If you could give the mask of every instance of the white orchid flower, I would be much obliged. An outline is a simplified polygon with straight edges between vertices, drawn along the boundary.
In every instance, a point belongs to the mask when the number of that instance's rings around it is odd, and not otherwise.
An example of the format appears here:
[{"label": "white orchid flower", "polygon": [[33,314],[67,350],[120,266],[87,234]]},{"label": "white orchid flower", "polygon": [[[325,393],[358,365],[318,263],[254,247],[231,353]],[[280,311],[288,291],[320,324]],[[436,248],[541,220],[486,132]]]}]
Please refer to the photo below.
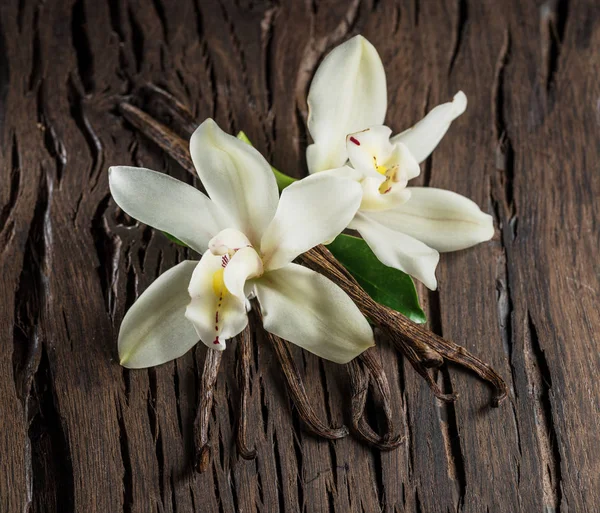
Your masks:
[{"label": "white orchid flower", "polygon": [[[260,305],[266,330],[324,358],[339,363],[346,363],[374,344],[372,329],[357,307],[341,288],[320,274],[291,262],[299,255],[320,243],[338,235],[350,222],[361,202],[361,187],[357,183],[331,176],[314,177],[290,185],[279,198],[275,179],[268,163],[254,148],[225,133],[211,120],[206,120],[192,136],[190,146],[193,162],[210,198],[195,188],[161,173],[135,167],[112,167],[109,174],[110,190],[117,204],[131,216],[148,225],[173,235],[203,255],[199,262],[185,261],[164,273],[143,293],[126,314],[119,333],[119,353],[122,365],[131,368],[154,366],[181,356],[200,340],[213,349],[224,350],[227,340],[241,332],[247,324],[248,298],[256,296]],[[339,201],[331,202],[331,194],[340,195]]]},{"label": "white orchid flower", "polygon": [[358,231],[382,263],[401,270],[420,280],[430,289],[437,289],[435,272],[440,252],[453,251],[466,248],[490,239],[494,233],[492,216],[482,212],[474,202],[454,192],[432,188],[407,187],[407,182],[420,174],[420,164],[429,156],[441,140],[453,121],[465,111],[467,103],[466,95],[460,90],[451,102],[437,106],[413,127],[393,137],[391,129],[383,125],[387,104],[385,72],[377,51],[363,36],[356,36],[333,50],[323,61],[317,70],[308,95],[308,128],[314,142],[307,149],[307,161],[310,173],[324,172],[329,175],[349,178],[360,183],[364,191],[360,209],[348,227]]}]

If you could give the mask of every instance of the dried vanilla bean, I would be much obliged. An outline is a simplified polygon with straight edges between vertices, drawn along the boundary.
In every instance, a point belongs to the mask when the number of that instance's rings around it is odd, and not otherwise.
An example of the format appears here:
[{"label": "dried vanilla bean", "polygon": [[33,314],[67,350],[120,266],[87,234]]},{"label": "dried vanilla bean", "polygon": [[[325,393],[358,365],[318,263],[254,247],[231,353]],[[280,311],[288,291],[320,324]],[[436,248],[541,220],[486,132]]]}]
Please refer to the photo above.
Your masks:
[{"label": "dried vanilla bean", "polygon": [[247,438],[248,405],[250,386],[250,368],[252,359],[253,341],[251,326],[252,316],[249,316],[249,323],[246,327],[238,336],[239,360],[238,359],[240,390],[240,407],[238,425],[237,430],[236,443],[239,454],[245,459],[249,460],[256,458],[256,449],[250,449]]},{"label": "dried vanilla bean", "polygon": [[[404,442],[405,437],[401,435],[394,435],[393,416],[391,406],[391,395],[386,375],[379,362],[375,358],[370,348],[357,358],[350,362],[347,366],[351,381],[352,393],[352,427],[359,437],[381,450],[391,450],[396,448]],[[383,408],[386,419],[386,432],[382,435],[377,434],[368,423],[365,417],[365,411],[369,385],[371,376],[379,391],[383,404]],[[360,363],[365,364],[366,369],[361,369]]]},{"label": "dried vanilla bean", "polygon": [[[273,346],[287,383],[289,392],[300,417],[305,427],[310,432],[324,438],[331,439],[338,439],[346,436],[350,433],[344,425],[338,428],[334,427],[330,427],[323,423],[318,417],[310,404],[301,376],[295,363],[287,342],[271,333],[265,332]],[[260,307],[255,301],[253,307],[256,312],[260,314]]]},{"label": "dried vanilla bean", "polygon": [[194,466],[197,472],[202,473],[206,471],[210,462],[210,449],[208,443],[208,430],[211,410],[213,402],[214,388],[223,353],[209,348],[207,351],[200,385],[198,406],[196,416],[194,423],[194,437],[195,457]]},{"label": "dried vanilla bean", "polygon": [[155,118],[163,119],[164,124],[168,126],[180,136],[187,139],[194,131],[198,125],[192,112],[176,98],[168,92],[151,83],[146,83],[140,89],[139,95],[146,111]]},{"label": "dried vanilla bean", "polygon": [[439,357],[443,357],[470,370],[492,386],[494,393],[491,405],[496,406],[508,396],[508,389],[502,378],[488,365],[470,353],[465,348],[434,334],[422,326],[413,323],[398,312],[377,303],[364,291],[352,276],[333,256],[325,246],[321,245],[310,250],[301,256],[302,262],[331,279],[341,287],[354,301],[361,310],[363,314],[382,329],[392,341],[405,355],[418,373],[425,379],[436,396],[445,401],[453,401],[457,396],[443,394],[427,372],[426,368],[439,366]]},{"label": "dried vanilla bean", "polygon": [[122,102],[119,106],[120,111],[124,118],[136,128],[145,135],[160,146],[163,150],[183,167],[187,171],[191,173],[195,176],[195,170],[189,152],[189,143],[165,126],[156,122],[153,118],[141,110],[127,102]]},{"label": "dried vanilla bean", "polygon": [[287,382],[288,388],[295,406],[298,412],[299,416],[305,427],[310,432],[327,439],[338,439],[346,436],[350,433],[344,425],[338,428],[325,425],[317,416],[310,404],[303,382],[292,356],[287,342],[280,338],[272,334],[267,332],[268,338],[272,343]]}]

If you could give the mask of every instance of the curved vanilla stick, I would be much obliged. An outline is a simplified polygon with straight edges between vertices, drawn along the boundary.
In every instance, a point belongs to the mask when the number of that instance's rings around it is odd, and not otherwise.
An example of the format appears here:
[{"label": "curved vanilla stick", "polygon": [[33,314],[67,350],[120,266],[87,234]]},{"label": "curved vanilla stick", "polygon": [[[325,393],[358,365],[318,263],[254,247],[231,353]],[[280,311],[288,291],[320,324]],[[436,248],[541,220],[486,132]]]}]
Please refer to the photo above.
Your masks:
[{"label": "curved vanilla stick", "polygon": [[246,327],[238,336],[239,359],[238,364],[240,388],[240,407],[238,425],[236,439],[236,443],[239,454],[246,460],[250,460],[255,458],[257,453],[254,448],[250,449],[247,439],[248,404],[250,384],[250,368],[252,357],[252,345],[253,341],[252,337],[251,322],[252,318],[250,316],[249,323]]},{"label": "curved vanilla stick", "polygon": [[208,430],[211,410],[213,402],[214,388],[223,353],[223,352],[208,348],[206,356],[200,386],[198,407],[196,417],[194,423],[194,438],[195,456],[194,467],[198,473],[202,473],[207,470],[210,462],[210,448],[208,444]]},{"label": "curved vanilla stick", "polygon": [[[382,367],[373,356],[371,350],[367,350],[362,355],[350,362],[347,366],[351,381],[352,393],[352,426],[357,435],[366,442],[382,450],[393,450],[403,443],[406,438],[402,435],[393,435],[394,428],[391,404],[391,395],[387,378]],[[368,423],[365,417],[365,409],[369,385],[372,377],[380,393],[386,420],[386,432],[382,435],[377,434]],[[365,365],[366,369],[361,369],[361,363]]]}]

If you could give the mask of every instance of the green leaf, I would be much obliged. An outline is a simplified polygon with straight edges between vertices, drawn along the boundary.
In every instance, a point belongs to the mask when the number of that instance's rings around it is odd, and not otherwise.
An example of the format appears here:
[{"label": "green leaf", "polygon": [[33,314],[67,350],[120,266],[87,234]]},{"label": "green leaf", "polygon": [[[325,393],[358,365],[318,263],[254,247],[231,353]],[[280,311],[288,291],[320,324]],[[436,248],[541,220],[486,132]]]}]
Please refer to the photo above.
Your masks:
[{"label": "green leaf", "polygon": [[161,232],[172,242],[173,242],[178,245],[189,248],[185,243],[174,236],[166,232]]},{"label": "green leaf", "polygon": [[380,262],[363,239],[347,235],[341,233],[332,243],[327,246],[331,252],[348,270],[363,288],[374,300],[403,314],[416,323],[426,323],[426,316],[420,306],[417,292],[411,277],[404,272],[386,266]]},{"label": "green leaf", "polygon": [[[294,182],[298,180],[291,177],[281,172],[272,166],[271,167],[272,171],[275,176],[278,188],[281,191]],[[242,141],[251,146],[253,146],[251,142],[244,132],[240,131],[237,135],[237,138]]]}]

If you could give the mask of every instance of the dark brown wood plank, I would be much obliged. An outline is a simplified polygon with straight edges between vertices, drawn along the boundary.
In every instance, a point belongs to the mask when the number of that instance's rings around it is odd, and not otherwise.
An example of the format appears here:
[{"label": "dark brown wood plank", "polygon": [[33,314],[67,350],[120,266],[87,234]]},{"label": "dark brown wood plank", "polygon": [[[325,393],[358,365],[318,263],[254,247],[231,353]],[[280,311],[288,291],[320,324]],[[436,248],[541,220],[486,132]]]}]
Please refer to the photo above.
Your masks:
[{"label": "dark brown wood plank", "polygon": [[[349,511],[594,511],[600,497],[598,346],[599,220],[600,94],[600,11],[595,2],[443,1],[255,2],[230,0],[184,1],[7,0],[0,7],[0,280],[0,428],[0,510],[4,512]],[[439,404],[410,367],[382,340],[380,356],[390,379],[397,422],[406,426],[407,443],[394,452],[378,453],[350,438],[331,442],[318,440],[302,430],[267,341],[258,336],[252,370],[249,437],[259,453],[254,462],[239,458],[233,442],[239,394],[235,373],[236,349],[233,343],[222,361],[210,427],[212,464],[201,477],[192,471],[192,425],[205,349],[200,346],[177,361],[148,371],[125,371],[116,362],[116,333],[130,303],[162,272],[191,255],[121,213],[109,196],[106,169],[113,164],[143,165],[191,182],[191,178],[121,119],[115,105],[146,81],[165,87],[203,119],[210,116],[231,132],[242,129],[274,165],[298,177],[304,174],[306,95],[315,68],[330,48],[361,32],[379,49],[388,74],[389,123],[396,131],[410,126],[428,110],[463,88],[470,105],[424,168],[419,183],[464,193],[497,219],[497,235],[491,243],[441,258],[438,293],[422,292],[433,330],[466,346],[502,371],[513,391],[513,400],[495,411],[488,408],[489,391],[471,376],[443,368],[437,378],[444,388],[461,394],[456,405]],[[318,414],[332,423],[341,423],[349,406],[346,370],[295,349],[294,355]]]}]

